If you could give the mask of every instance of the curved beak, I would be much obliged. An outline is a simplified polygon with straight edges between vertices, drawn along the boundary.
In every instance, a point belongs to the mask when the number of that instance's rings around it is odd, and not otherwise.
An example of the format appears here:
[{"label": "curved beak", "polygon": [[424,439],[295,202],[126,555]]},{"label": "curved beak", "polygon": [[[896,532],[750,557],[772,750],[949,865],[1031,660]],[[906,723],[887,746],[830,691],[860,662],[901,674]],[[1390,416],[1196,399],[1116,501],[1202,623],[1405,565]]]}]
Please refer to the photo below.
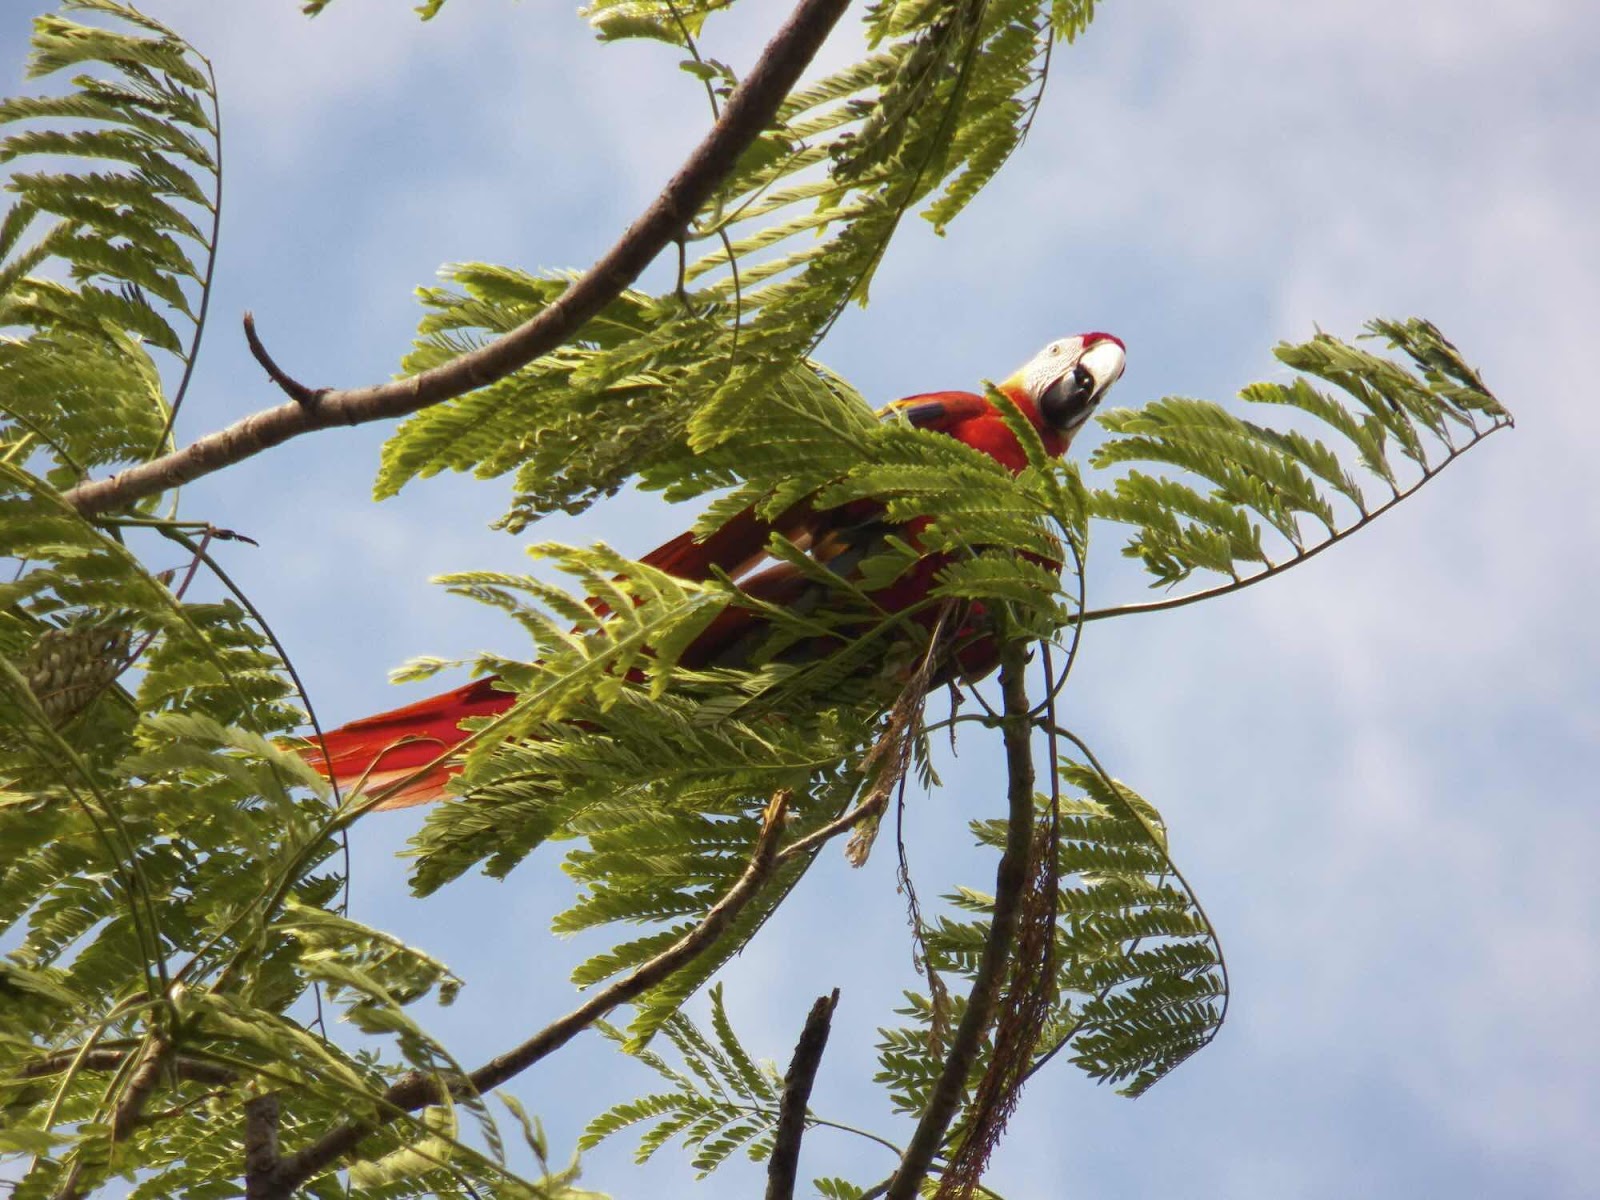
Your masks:
[{"label": "curved beak", "polygon": [[1096,342],[1087,348],[1080,359],[1080,365],[1087,369],[1096,382],[1091,402],[1096,404],[1121,376],[1125,367],[1125,353],[1121,343],[1109,339]]},{"label": "curved beak", "polygon": [[1088,418],[1105,394],[1121,375],[1125,364],[1124,352],[1118,344],[1108,339],[1095,343],[1085,350],[1072,370],[1063,373],[1047,386],[1040,398],[1040,412],[1059,433],[1070,434],[1075,432]]}]

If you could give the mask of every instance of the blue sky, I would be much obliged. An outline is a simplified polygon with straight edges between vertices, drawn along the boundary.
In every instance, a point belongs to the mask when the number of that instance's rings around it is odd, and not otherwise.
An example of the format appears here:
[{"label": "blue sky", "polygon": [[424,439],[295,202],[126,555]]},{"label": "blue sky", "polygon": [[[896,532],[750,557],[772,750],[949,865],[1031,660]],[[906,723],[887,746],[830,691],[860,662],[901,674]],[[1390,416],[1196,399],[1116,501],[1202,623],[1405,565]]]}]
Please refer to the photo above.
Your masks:
[{"label": "blue sky", "polygon": [[[1001,376],[1054,336],[1094,327],[1119,333],[1130,353],[1118,404],[1174,393],[1224,399],[1255,378],[1282,378],[1269,347],[1322,328],[1349,337],[1369,315],[1428,315],[1464,349],[1519,420],[1361,536],[1281,579],[1215,603],[1091,628],[1066,713],[1109,766],[1163,809],[1177,856],[1223,934],[1235,991],[1219,1041],[1137,1103],[1062,1069],[1032,1084],[989,1182],[1010,1199],[1171,1194],[1199,1200],[1422,1196],[1587,1197],[1600,1170],[1600,825],[1595,815],[1600,713],[1600,507],[1594,496],[1593,326],[1600,313],[1600,13],[1577,0],[1530,0],[1486,14],[1446,0],[1324,5],[1105,3],[1087,36],[1058,56],[1043,112],[1025,149],[943,240],[915,222],[891,251],[867,309],[849,312],[820,354],[874,401]],[[227,190],[216,320],[179,432],[192,438],[278,399],[244,351],[236,317],[249,307],[281,363],[310,384],[369,383],[394,372],[418,317],[411,293],[447,261],[484,260],[529,268],[586,266],[651,197],[704,127],[703,98],[667,48],[597,45],[567,5],[454,0],[426,27],[398,0],[341,0],[311,23],[288,1],[147,0],[216,60],[224,101]],[[286,640],[324,718],[340,721],[403,701],[385,673],[412,655],[522,649],[516,631],[427,582],[448,569],[524,566],[519,541],[486,529],[508,495],[505,484],[431,480],[378,507],[369,500],[381,427],[304,438],[188,490],[184,511],[255,536],[262,548],[226,547],[227,563]],[[784,1062],[812,997],[838,984],[844,994],[813,1104],[822,1114],[903,1136],[868,1084],[874,1031],[913,979],[902,901],[884,853],[857,872],[828,857],[726,978],[734,1020],[757,1052]],[[435,951],[469,981],[459,1002],[429,1022],[465,1062],[480,1062],[572,1002],[566,972],[592,945],[550,939],[546,923],[571,894],[550,853],[538,853],[504,883],[470,878],[425,903],[408,898],[399,851],[419,815],[364,820],[355,833],[354,913]],[[974,745],[909,815],[908,845],[922,896],[992,881],[992,865],[966,848],[965,820],[999,811],[997,763]],[[582,1041],[514,1086],[563,1154],[586,1118],[651,1080]],[[535,537],[607,541],[639,554],[691,519],[631,494]],[[673,1149],[639,1173],[620,1144],[586,1158],[586,1183],[619,1196],[687,1192],[690,1171]],[[809,1136],[802,1171],[875,1181],[891,1166],[883,1150],[820,1131]],[[751,1],[705,34],[708,53],[746,67],[784,5]],[[1102,603],[1143,592],[1107,529],[1096,545],[1090,585]],[[2,60],[20,63],[32,1],[0,11]],[[749,1196],[756,1169],[731,1164],[697,1194]],[[856,48],[847,34],[824,53],[837,66]]]}]

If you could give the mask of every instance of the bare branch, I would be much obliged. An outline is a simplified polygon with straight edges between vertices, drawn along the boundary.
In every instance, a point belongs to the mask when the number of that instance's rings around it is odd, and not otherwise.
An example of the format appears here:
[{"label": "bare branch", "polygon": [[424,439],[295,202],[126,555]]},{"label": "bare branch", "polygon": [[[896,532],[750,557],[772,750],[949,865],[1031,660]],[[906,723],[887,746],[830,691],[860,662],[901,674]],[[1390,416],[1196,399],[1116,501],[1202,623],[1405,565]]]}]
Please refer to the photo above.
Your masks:
[{"label": "bare branch", "polygon": [[831,1022],[840,994],[836,987],[829,996],[819,997],[812,1006],[785,1076],[773,1148],[769,1161],[766,1200],[792,1200],[798,1169],[800,1145],[804,1133],[809,1097],[829,1035]]},{"label": "bare branch", "polygon": [[863,821],[881,814],[892,792],[875,792],[865,801],[849,810],[825,825],[785,847],[778,857],[780,862],[809,853],[843,832],[854,827]]},{"label": "bare branch", "polygon": [[[767,881],[777,863],[777,848],[789,797],[787,790],[778,792],[765,810],[763,827],[749,863],[741,877],[694,928],[672,946],[607,987],[512,1050],[493,1059],[470,1074],[457,1090],[463,1094],[481,1094],[499,1086],[557,1049],[619,1005],[631,1001],[709,948]],[[413,1072],[395,1083],[382,1098],[388,1114],[375,1121],[352,1121],[335,1128],[313,1144],[281,1160],[271,1179],[272,1189],[261,1194],[263,1200],[290,1196],[296,1188],[354,1149],[364,1137],[406,1112],[414,1111],[441,1099],[437,1079]]]},{"label": "bare branch", "polygon": [[273,365],[280,383],[292,382],[291,401],[253,414],[180,450],[103,479],[81,484],[64,494],[68,502],[86,516],[118,508],[209,474],[308,431],[402,416],[491,384],[569,340],[591,317],[629,286],[653,259],[681,233],[773,117],[847,6],[850,0],[801,0],[723,109],[721,116],[651,205],[599,261],[540,313],[494,342],[420,374],[372,386],[350,389],[308,390]]},{"label": "bare branch", "polygon": [[247,343],[252,354],[274,383],[297,403],[306,407],[314,407],[323,393],[314,390],[292,378],[276,363],[261,341],[256,328],[253,313],[246,311],[242,320],[243,328]]},{"label": "bare branch", "polygon": [[957,1111],[984,1035],[991,1022],[1016,938],[1021,898],[1028,880],[1033,836],[1034,771],[1031,755],[1029,708],[1025,678],[1027,643],[1011,638],[1003,643],[1000,680],[1004,706],[1002,733],[1008,765],[1008,829],[1006,845],[998,867],[991,925],[962,1018],[952,1038],[941,1072],[899,1167],[885,1191],[887,1200],[914,1200]]},{"label": "bare branch", "polygon": [[275,1185],[273,1176],[279,1162],[279,1130],[280,1102],[276,1092],[253,1098],[245,1104],[244,1159],[246,1200],[267,1200],[283,1194]]}]

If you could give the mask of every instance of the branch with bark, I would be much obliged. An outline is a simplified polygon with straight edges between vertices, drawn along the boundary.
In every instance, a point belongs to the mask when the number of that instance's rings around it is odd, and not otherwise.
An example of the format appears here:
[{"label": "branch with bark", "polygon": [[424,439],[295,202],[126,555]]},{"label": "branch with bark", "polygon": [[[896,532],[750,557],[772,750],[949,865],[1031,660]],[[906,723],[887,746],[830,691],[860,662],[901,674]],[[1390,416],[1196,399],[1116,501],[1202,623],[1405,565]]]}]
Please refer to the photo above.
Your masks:
[{"label": "branch with bark", "polygon": [[273,1176],[279,1164],[279,1135],[280,1101],[276,1092],[250,1099],[244,1107],[245,1192],[246,1200],[265,1200],[275,1194]]},{"label": "branch with bark", "polygon": [[[146,1104],[156,1089],[172,1046],[165,1038],[158,1035],[151,1038],[135,1062],[112,1112],[109,1125],[112,1144],[125,1139],[139,1122]],[[85,1160],[80,1157],[74,1160],[55,1196],[55,1200],[78,1200],[83,1194],[84,1177],[87,1172]]]},{"label": "branch with bark", "polygon": [[784,1080],[773,1149],[769,1158],[766,1200],[791,1200],[797,1178],[800,1146],[805,1128],[809,1098],[829,1035],[832,1016],[839,999],[839,991],[836,987],[829,996],[819,997],[811,1008]]},{"label": "branch with bark", "polygon": [[1034,771],[1031,753],[1029,705],[1026,688],[1027,643],[1013,638],[1003,645],[999,681],[1003,697],[1002,734],[1008,769],[1008,830],[1006,844],[998,867],[992,918],[982,957],[962,1016],[925,1109],[898,1168],[885,1189],[886,1200],[915,1200],[960,1106],[969,1076],[995,1013],[1017,935],[1022,897],[1028,881],[1033,838]]},{"label": "branch with bark", "polygon": [[[108,1048],[83,1053],[76,1051],[63,1052],[21,1067],[17,1072],[19,1079],[43,1078],[69,1070],[113,1071],[122,1069],[128,1058],[128,1051]],[[177,1056],[166,1064],[166,1069],[179,1079],[226,1087],[238,1081],[238,1073],[232,1069],[185,1056]]]}]

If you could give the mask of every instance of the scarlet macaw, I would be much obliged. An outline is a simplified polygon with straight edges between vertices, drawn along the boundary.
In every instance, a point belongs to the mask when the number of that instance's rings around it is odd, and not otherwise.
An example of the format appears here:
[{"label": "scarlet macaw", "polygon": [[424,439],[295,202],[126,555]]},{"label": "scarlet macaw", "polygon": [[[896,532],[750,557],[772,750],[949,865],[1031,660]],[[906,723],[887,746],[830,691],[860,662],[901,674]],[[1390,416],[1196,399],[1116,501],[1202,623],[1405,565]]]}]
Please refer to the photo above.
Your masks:
[{"label": "scarlet macaw", "polygon": [[[315,746],[304,751],[307,761],[348,791],[358,787],[365,796],[383,795],[375,810],[405,807],[440,799],[457,768],[448,753],[469,736],[459,728],[462,719],[495,716],[512,707],[516,694],[497,688],[498,676],[488,676],[443,694],[350,723],[323,736],[326,757]],[[702,539],[687,531],[652,551],[640,561],[681,579],[704,583],[720,571],[739,583],[741,590],[768,605],[793,605],[814,586],[791,564],[780,562],[752,575],[775,532],[842,573],[889,529],[861,502],[819,512],[803,500],[769,520],[748,508]],[[1124,344],[1112,334],[1092,332],[1053,341],[997,387],[1037,429],[1047,453],[1060,457],[1124,367]],[[1026,465],[1026,454],[989,398],[963,390],[918,394],[889,404],[882,415],[953,436],[1019,474]],[[684,668],[745,665],[765,622],[756,610],[729,605],[678,657]],[[887,612],[906,610],[928,593],[943,562],[930,555],[872,597]],[[976,677],[994,669],[994,648],[991,641],[958,651],[960,673]],[[915,546],[918,524],[914,522],[897,531]]]}]

